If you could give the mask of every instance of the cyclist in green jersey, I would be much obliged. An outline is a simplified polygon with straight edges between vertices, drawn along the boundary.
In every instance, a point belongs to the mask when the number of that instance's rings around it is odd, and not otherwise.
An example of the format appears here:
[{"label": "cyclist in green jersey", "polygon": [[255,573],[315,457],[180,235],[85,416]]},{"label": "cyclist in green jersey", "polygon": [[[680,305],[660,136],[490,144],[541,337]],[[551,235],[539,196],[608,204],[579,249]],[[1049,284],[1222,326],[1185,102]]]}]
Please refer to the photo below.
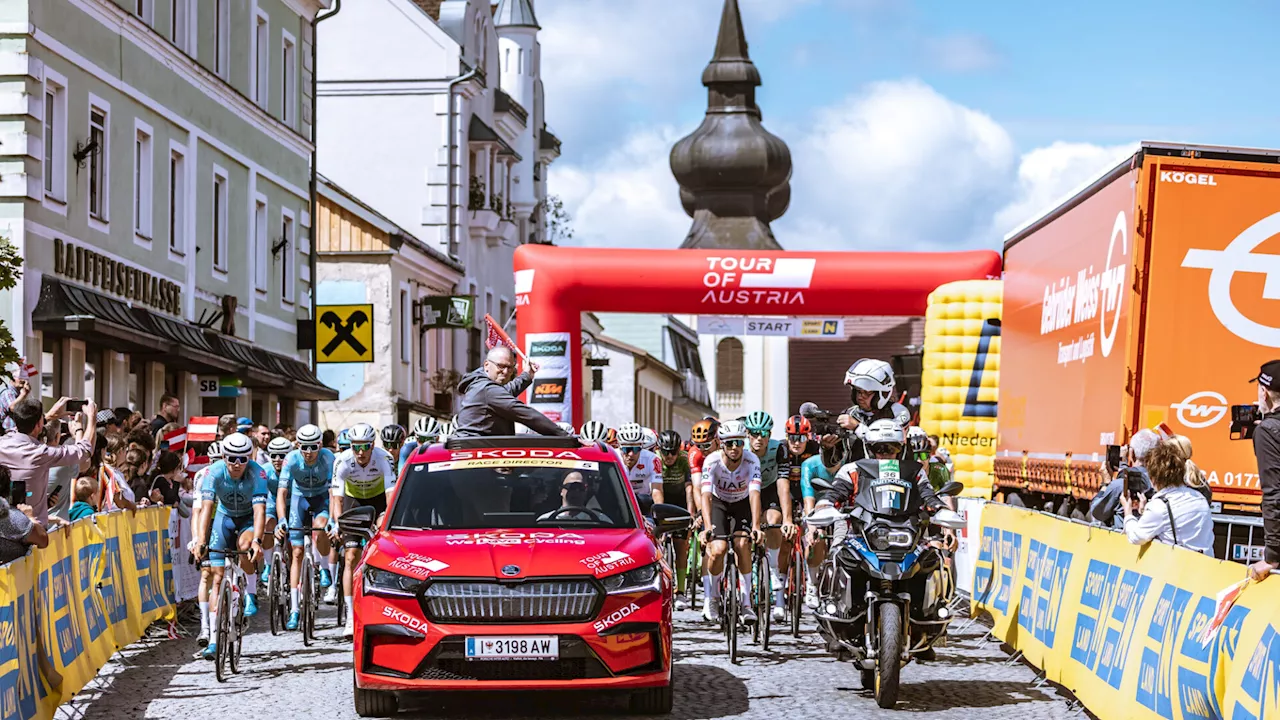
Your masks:
[{"label": "cyclist in green jersey", "polygon": [[[659,435],[657,447],[662,465],[662,480],[661,487],[654,486],[652,496],[655,503],[666,503],[682,507],[694,514],[700,511],[691,478],[691,468],[688,456],[682,449],[682,439],[679,433],[673,430],[666,430]],[[673,535],[676,551],[676,566],[677,594],[675,600],[675,610],[687,610],[686,588],[689,544],[689,538],[686,532]]]},{"label": "cyclist in green jersey", "polygon": [[786,443],[770,438],[774,423],[772,417],[762,411],[756,411],[747,416],[745,422],[752,452],[758,457],[761,469],[761,507],[765,512],[765,522],[771,525],[782,524],[781,530],[771,528],[765,532],[766,551],[771,573],[771,586],[774,590],[773,620],[780,622],[785,620],[785,583],[781,580],[789,570],[791,544],[796,532],[792,516],[793,506],[790,489],[791,459]]}]

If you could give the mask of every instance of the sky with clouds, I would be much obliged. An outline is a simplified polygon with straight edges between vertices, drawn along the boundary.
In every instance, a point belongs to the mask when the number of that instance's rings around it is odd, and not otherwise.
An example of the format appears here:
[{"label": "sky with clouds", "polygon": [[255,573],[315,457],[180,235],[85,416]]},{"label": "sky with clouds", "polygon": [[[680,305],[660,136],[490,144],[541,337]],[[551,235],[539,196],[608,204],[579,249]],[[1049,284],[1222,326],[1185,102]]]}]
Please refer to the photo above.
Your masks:
[{"label": "sky with clouds", "polygon": [[[1051,3],[960,0],[739,0],[752,58],[765,82],[757,95],[766,128],[789,143],[793,161],[791,207],[773,228],[785,249],[923,249],[998,248],[1004,234],[1122,156],[1139,139],[1280,148],[1280,106],[1274,94],[1280,49],[1274,38],[1280,7],[1266,0],[1242,0],[1208,6],[1187,0]],[[537,0],[548,124],[563,141],[564,155],[551,167],[550,184],[573,217],[574,244],[625,247],[677,247],[689,228],[667,160],[672,144],[700,124],[707,98],[699,76],[711,56],[723,0]]]}]

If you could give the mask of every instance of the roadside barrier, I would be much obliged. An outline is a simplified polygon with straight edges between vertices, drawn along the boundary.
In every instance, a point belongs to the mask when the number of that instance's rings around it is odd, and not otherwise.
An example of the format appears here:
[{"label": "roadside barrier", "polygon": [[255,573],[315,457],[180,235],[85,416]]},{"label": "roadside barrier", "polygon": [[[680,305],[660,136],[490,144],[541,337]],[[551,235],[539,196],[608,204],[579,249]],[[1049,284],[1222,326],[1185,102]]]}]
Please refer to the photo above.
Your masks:
[{"label": "roadside barrier", "polygon": [[993,635],[1013,647],[1050,680],[1071,691],[1098,718],[1189,720],[1193,719],[1258,720],[1280,716],[1280,577],[1247,586],[1207,644],[1200,641],[1202,631],[1214,616],[1217,593],[1245,577],[1245,566],[1157,542],[1135,547],[1121,533],[994,503],[982,508],[980,548],[974,570],[972,593],[973,610],[988,612],[994,620]]},{"label": "roadside barrier", "polygon": [[[51,719],[56,708],[85,686],[117,650],[139,639],[152,622],[172,613],[173,607],[168,508],[148,508],[135,513],[117,512],[88,517],[50,535],[50,545],[0,568],[0,720]],[[40,647],[63,678],[60,688],[49,688],[38,668]]]}]

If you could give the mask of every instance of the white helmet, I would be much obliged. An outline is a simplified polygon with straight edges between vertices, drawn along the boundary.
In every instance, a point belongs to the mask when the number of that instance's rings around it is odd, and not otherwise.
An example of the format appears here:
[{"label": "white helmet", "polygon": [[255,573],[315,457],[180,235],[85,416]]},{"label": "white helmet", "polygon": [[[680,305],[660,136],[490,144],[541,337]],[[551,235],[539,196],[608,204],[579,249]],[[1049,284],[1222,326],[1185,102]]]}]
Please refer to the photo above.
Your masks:
[{"label": "white helmet", "polygon": [[348,437],[351,443],[373,443],[375,440],[376,433],[373,427],[366,423],[359,423],[348,429]]},{"label": "white helmet", "polygon": [[309,444],[320,443],[322,440],[322,432],[320,428],[313,424],[306,424],[299,429],[295,435],[296,441],[300,444],[304,443]]},{"label": "white helmet", "polygon": [[209,445],[206,451],[206,456],[212,460],[221,459],[222,455],[221,443],[217,441],[213,441]]},{"label": "white helmet", "polygon": [[912,452],[927,452],[929,444],[928,435],[921,426],[913,426],[908,427],[907,434],[907,439],[911,446]]},{"label": "white helmet", "polygon": [[645,442],[645,437],[644,428],[635,423],[627,423],[618,429],[618,437],[620,444],[634,446],[638,445],[643,446]]},{"label": "white helmet", "polygon": [[447,440],[452,434],[455,428],[455,424],[452,422],[439,424],[439,440],[442,441]]},{"label": "white helmet", "polygon": [[864,358],[859,360],[849,367],[845,375],[844,383],[854,388],[878,394],[876,408],[883,408],[891,402],[895,386],[895,381],[891,366],[884,361]]},{"label": "white helmet", "polygon": [[241,433],[237,432],[229,435],[224,438],[221,443],[221,449],[223,457],[249,457],[253,455],[254,446],[249,437]]},{"label": "white helmet", "polygon": [[582,425],[579,434],[582,439],[588,442],[603,442],[607,440],[608,432],[608,427],[600,421],[588,421]]},{"label": "white helmet", "polygon": [[568,435],[576,435],[576,430],[572,424],[562,421],[555,424]]},{"label": "white helmet", "polygon": [[267,447],[267,453],[286,453],[292,450],[294,446],[286,437],[280,436],[271,439]]},{"label": "white helmet", "polygon": [[899,453],[905,444],[905,432],[894,420],[882,419],[873,422],[869,425],[862,437],[869,455],[878,454],[873,452],[873,446],[880,445],[897,445]]},{"label": "white helmet", "polygon": [[728,420],[721,423],[717,432],[717,437],[722,441],[734,439],[740,439],[745,440],[748,433],[745,423],[738,420]]},{"label": "white helmet", "polygon": [[439,437],[441,433],[441,425],[436,418],[427,416],[420,419],[413,425],[412,434],[417,438],[434,439]]},{"label": "white helmet", "polygon": [[642,428],[644,436],[643,448],[648,450],[652,450],[657,447],[658,441],[658,437],[655,431],[649,428]]}]

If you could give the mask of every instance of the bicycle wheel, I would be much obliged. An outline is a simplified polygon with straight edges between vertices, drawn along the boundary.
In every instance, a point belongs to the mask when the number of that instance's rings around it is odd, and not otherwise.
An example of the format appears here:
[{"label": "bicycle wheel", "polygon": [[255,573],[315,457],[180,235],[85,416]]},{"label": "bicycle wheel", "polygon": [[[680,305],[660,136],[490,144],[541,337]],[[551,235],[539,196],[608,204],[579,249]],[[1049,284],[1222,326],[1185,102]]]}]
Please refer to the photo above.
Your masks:
[{"label": "bicycle wheel", "polygon": [[242,576],[237,579],[241,582],[242,592],[233,599],[232,608],[233,612],[229,628],[231,646],[228,650],[230,670],[234,674],[239,672],[239,663],[243,636],[246,620],[244,616],[244,606],[246,601],[243,586],[245,578]]},{"label": "bicycle wheel", "polygon": [[291,598],[289,581],[291,568],[291,564],[284,561],[277,552],[276,560],[281,579],[277,587],[279,595],[277,603],[278,607],[278,621],[282,631],[286,624],[291,606],[290,599]]},{"label": "bicycle wheel", "polygon": [[699,540],[697,531],[691,531],[686,573],[687,593],[690,610],[697,610],[697,595],[702,575],[698,572],[701,553],[701,544]]},{"label": "bicycle wheel", "polygon": [[230,583],[225,578],[219,588],[218,619],[215,634],[216,649],[215,660],[215,669],[216,679],[220,682],[225,682],[228,675],[226,667],[229,653],[229,646],[231,603]]},{"label": "bicycle wheel", "polygon": [[767,555],[759,552],[756,559],[756,575],[758,579],[756,597],[757,626],[762,650],[768,651],[771,622],[771,614],[773,603],[773,590],[771,580],[771,575]]},{"label": "bicycle wheel", "polygon": [[308,548],[304,555],[300,576],[299,590],[300,600],[300,628],[303,638],[304,646],[308,647],[312,644],[314,627],[315,599],[313,593],[313,583],[314,569]]},{"label": "bicycle wheel", "polygon": [[726,554],[726,567],[724,575],[724,586],[722,590],[722,596],[725,607],[723,615],[726,628],[729,656],[731,664],[737,664],[737,645],[740,592],[738,586],[736,559],[732,549]]},{"label": "bicycle wheel", "polygon": [[343,579],[345,575],[345,548],[340,548],[338,555],[338,560],[332,581],[337,589],[336,596],[336,600],[337,616],[335,620],[335,627],[343,627],[345,623],[345,599],[343,583]]},{"label": "bicycle wheel", "polygon": [[[800,638],[800,619],[803,607],[803,599],[804,595],[806,566],[802,552],[793,551],[788,576],[788,590],[790,594],[788,598],[788,607],[790,615],[791,633],[794,638]],[[793,548],[800,548],[799,538],[793,544]]]},{"label": "bicycle wheel", "polygon": [[270,575],[267,588],[269,624],[271,635],[276,636],[284,628],[279,615],[281,606],[280,589],[281,584],[280,577],[280,570],[278,560],[278,554],[273,559],[270,569]]}]

